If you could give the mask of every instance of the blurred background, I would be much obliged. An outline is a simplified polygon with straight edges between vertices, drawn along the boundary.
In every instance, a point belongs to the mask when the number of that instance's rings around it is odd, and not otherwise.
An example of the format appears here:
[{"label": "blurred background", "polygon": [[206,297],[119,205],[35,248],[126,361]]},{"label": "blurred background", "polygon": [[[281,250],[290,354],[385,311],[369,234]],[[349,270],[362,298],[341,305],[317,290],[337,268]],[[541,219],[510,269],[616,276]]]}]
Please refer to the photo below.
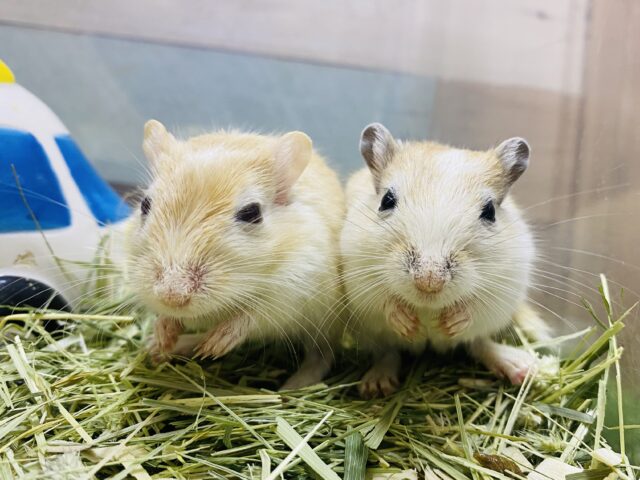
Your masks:
[{"label": "blurred background", "polygon": [[[437,140],[471,148],[486,149],[511,136],[526,136],[533,148],[531,168],[513,190],[539,234],[541,257],[531,294],[539,309],[560,331],[582,327],[591,320],[581,306],[583,297],[599,305],[598,273],[606,273],[620,313],[637,300],[640,287],[640,2],[636,0],[326,0],[319,2],[287,0],[112,0],[104,3],[85,0],[2,0],[0,4],[0,56],[14,71],[16,80],[44,100],[60,117],[104,177],[125,193],[146,181],[141,142],[143,122],[155,117],[183,136],[228,126],[265,131],[305,130],[343,176],[362,165],[357,146],[360,131],[367,122],[383,121],[397,137]],[[623,367],[625,398],[630,406],[640,398],[640,352],[637,340],[640,330],[637,311],[628,318],[623,340],[626,350]],[[640,457],[640,438],[630,429],[628,445]],[[640,409],[628,408],[626,423],[640,424]]]}]

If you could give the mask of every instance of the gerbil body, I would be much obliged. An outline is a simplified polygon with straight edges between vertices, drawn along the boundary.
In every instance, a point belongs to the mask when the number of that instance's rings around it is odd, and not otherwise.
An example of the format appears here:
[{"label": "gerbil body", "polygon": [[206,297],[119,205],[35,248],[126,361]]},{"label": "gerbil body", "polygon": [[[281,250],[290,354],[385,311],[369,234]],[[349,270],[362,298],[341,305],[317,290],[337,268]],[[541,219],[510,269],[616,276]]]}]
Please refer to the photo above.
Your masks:
[{"label": "gerbil body", "polygon": [[[330,366],[333,342],[340,328],[331,314],[341,296],[337,273],[337,246],[344,213],[343,193],[337,176],[313,150],[307,136],[297,131],[278,137],[221,131],[181,141],[175,139],[158,122],[150,121],[145,128],[144,150],[153,167],[154,179],[141,203],[141,213],[133,218],[128,241],[128,280],[140,300],[158,315],[151,353],[159,360],[173,354],[195,354],[204,357],[220,357],[244,341],[281,341],[305,344],[310,355],[288,385],[292,387],[319,381]],[[189,330],[207,332],[199,336],[185,336],[179,342],[178,335]]]},{"label": "gerbil body", "polygon": [[530,313],[525,303],[535,249],[532,235],[519,210],[508,194],[509,187],[527,167],[529,147],[522,139],[510,139],[495,150],[481,152],[457,149],[431,142],[397,142],[383,126],[374,124],[363,131],[361,150],[369,167],[356,172],[349,180],[346,191],[348,210],[341,238],[344,280],[358,346],[374,355],[374,366],[365,377],[361,388],[364,395],[389,394],[396,386],[400,350],[419,351],[429,344],[440,353],[464,344],[471,354],[494,371],[516,383],[522,380],[533,363],[533,357],[525,351],[495,343],[493,337],[513,324],[514,319]]}]

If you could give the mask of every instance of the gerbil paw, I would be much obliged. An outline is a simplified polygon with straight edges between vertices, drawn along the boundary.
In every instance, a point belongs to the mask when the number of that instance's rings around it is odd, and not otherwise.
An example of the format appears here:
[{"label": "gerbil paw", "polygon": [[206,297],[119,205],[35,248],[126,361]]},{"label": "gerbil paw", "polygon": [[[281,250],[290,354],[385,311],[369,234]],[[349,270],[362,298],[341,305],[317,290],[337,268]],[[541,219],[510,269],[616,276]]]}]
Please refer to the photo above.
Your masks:
[{"label": "gerbil paw", "polygon": [[449,307],[443,309],[438,320],[438,325],[441,332],[450,337],[455,337],[467,329],[471,322],[471,317],[467,310],[464,306],[456,304],[456,305]]},{"label": "gerbil paw", "polygon": [[222,337],[218,338],[214,337],[208,337],[196,347],[194,358],[203,359],[210,358],[214,360],[219,358],[225,355],[234,348],[235,344],[227,337]]},{"label": "gerbil paw", "polygon": [[180,334],[183,329],[182,323],[178,320],[167,317],[158,317],[154,326],[154,333],[147,346],[152,364],[157,365],[170,359],[172,352]]},{"label": "gerbil paw", "polygon": [[397,299],[390,299],[385,306],[385,310],[387,321],[393,330],[400,335],[408,339],[412,338],[418,333],[420,325],[419,317],[417,315],[409,305]]},{"label": "gerbil paw", "polygon": [[152,366],[157,366],[171,359],[171,353],[160,348],[153,338],[147,345],[147,349],[148,357]]},{"label": "gerbil paw", "polygon": [[292,390],[302,388],[320,383],[325,376],[329,371],[332,365],[334,357],[331,350],[320,350],[316,348],[310,348],[306,351],[304,360],[298,369],[283,385],[279,390]]},{"label": "gerbil paw", "polygon": [[171,353],[174,356],[189,357],[193,357],[195,352],[196,347],[200,344],[204,336],[203,334],[184,334],[180,335]]},{"label": "gerbil paw", "polygon": [[312,372],[305,371],[299,370],[290,377],[287,380],[282,386],[279,390],[295,390],[314,385],[320,382],[322,378]]},{"label": "gerbil paw", "polygon": [[532,354],[522,349],[504,345],[498,345],[498,349],[492,357],[486,362],[486,366],[500,378],[506,378],[514,385],[521,385],[530,371],[534,374],[537,368],[537,358]]},{"label": "gerbil paw", "polygon": [[228,321],[218,325],[208,332],[200,343],[195,347],[195,358],[205,359],[207,358],[216,359],[225,355],[235,348],[243,339],[242,332],[237,323],[233,321]]},{"label": "gerbil paw", "polygon": [[398,389],[399,385],[399,381],[397,373],[375,364],[371,369],[369,369],[363,377],[359,386],[359,392],[361,396],[366,399],[385,397],[395,393]]}]

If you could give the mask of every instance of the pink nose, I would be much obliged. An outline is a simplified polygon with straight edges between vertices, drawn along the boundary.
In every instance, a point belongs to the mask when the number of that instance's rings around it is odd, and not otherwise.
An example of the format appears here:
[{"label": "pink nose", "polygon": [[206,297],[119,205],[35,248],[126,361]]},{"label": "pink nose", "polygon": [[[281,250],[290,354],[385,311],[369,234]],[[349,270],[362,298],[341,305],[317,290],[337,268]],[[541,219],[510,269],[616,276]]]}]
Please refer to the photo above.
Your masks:
[{"label": "pink nose", "polygon": [[174,292],[167,292],[160,296],[160,301],[166,306],[173,308],[179,308],[188,305],[191,300],[191,295]]},{"label": "pink nose", "polygon": [[443,288],[445,283],[445,279],[441,276],[435,275],[432,273],[427,273],[426,275],[416,276],[414,280],[416,286],[420,291],[425,293],[432,294],[440,292]]},{"label": "pink nose", "polygon": [[189,266],[185,268],[172,266],[164,269],[157,267],[154,289],[154,293],[157,299],[164,305],[170,308],[181,308],[187,306],[191,301],[193,296],[199,292],[202,285],[204,273],[204,269],[199,267]]}]

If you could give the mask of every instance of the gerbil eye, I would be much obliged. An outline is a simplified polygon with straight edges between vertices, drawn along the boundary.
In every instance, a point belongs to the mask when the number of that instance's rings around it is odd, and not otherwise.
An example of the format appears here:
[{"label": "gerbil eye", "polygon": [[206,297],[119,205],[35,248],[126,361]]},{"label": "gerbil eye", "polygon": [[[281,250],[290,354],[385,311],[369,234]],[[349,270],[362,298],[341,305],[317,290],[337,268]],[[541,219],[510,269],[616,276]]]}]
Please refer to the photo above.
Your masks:
[{"label": "gerbil eye", "polygon": [[397,203],[397,199],[393,191],[390,188],[385,194],[382,199],[379,207],[379,211],[384,211],[392,209],[396,207]]},{"label": "gerbil eye", "polygon": [[259,203],[250,203],[239,210],[236,214],[236,220],[244,222],[254,224],[260,223],[262,220],[261,208]]},{"label": "gerbil eye", "polygon": [[488,201],[483,207],[480,217],[483,220],[492,223],[494,223],[496,219],[495,216],[495,207],[493,203],[493,201]]},{"label": "gerbil eye", "polygon": [[151,199],[147,196],[145,196],[142,201],[140,207],[142,216],[146,216],[150,212],[151,206]]}]

